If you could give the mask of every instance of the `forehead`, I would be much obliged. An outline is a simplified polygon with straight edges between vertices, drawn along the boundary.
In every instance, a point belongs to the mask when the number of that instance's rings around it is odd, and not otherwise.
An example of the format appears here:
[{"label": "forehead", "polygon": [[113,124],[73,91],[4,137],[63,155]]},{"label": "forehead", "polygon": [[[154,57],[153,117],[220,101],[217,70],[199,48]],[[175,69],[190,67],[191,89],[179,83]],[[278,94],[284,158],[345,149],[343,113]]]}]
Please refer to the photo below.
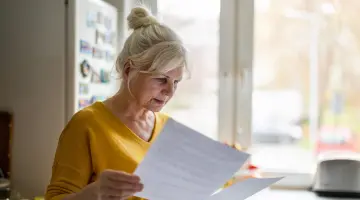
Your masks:
[{"label": "forehead", "polygon": [[162,73],[162,75],[166,76],[166,77],[175,79],[180,78],[183,76],[184,71],[184,67],[180,67],[173,69],[165,73]]}]

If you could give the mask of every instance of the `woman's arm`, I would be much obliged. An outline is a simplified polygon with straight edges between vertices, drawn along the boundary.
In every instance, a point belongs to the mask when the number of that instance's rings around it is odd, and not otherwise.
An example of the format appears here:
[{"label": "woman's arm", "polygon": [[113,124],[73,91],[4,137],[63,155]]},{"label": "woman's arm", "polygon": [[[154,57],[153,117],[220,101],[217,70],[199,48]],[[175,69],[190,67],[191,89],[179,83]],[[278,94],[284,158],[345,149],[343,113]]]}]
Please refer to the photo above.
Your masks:
[{"label": "woman's arm", "polygon": [[96,187],[95,183],[92,183],[88,185],[79,192],[71,194],[68,195],[62,198],[62,200],[88,200],[97,199],[97,197],[95,193],[93,192],[97,189],[94,187]]},{"label": "woman's arm", "polygon": [[86,124],[85,122],[88,114],[84,112],[80,111],[72,118],[61,134],[56,152],[52,170],[52,175],[50,183],[47,188],[45,198],[46,200],[75,199],[79,199],[83,196],[81,191],[87,186],[92,175],[92,166],[88,134]]}]

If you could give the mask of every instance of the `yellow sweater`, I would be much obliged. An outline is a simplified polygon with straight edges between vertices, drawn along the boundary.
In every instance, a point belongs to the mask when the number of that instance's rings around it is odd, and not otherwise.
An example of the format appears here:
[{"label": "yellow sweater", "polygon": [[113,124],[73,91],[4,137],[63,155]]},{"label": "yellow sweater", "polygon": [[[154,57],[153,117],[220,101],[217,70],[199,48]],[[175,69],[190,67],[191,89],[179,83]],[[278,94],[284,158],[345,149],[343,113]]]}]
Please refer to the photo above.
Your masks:
[{"label": "yellow sweater", "polygon": [[[152,143],[163,127],[169,117],[160,113],[156,113],[156,121],[152,139],[148,142],[143,140],[130,130],[116,117],[108,110],[102,102],[97,102],[92,105],[76,113],[64,129],[60,137],[54,161],[51,181],[47,189],[45,197],[48,200],[60,200],[69,194],[77,192],[90,183],[96,180],[101,172],[106,169],[121,170],[132,174],[143,158]],[[133,197],[132,200],[139,200],[140,198]]]}]

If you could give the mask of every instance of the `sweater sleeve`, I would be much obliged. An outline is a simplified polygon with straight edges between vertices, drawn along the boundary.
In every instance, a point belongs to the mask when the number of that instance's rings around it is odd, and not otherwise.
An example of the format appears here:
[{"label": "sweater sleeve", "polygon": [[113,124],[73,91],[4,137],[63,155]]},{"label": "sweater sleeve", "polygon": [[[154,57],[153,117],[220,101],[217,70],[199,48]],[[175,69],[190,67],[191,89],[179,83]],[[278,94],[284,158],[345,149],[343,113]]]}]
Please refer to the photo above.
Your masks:
[{"label": "sweater sleeve", "polygon": [[61,134],[59,140],[52,169],[52,176],[46,191],[45,198],[47,200],[61,200],[66,196],[80,191],[83,188],[89,183],[92,173],[92,166],[89,142],[88,133],[87,128],[85,124],[86,120],[84,120],[86,113],[81,113],[81,111],[74,115]]}]

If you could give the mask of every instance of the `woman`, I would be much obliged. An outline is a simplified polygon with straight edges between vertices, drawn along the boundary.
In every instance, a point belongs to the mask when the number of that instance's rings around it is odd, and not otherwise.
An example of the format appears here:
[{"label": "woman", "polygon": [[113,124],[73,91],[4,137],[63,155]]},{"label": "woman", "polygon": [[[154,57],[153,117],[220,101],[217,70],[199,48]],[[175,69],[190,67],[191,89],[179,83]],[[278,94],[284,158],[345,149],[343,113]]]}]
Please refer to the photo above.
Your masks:
[{"label": "woman", "polygon": [[166,122],[167,116],[159,112],[172,97],[186,69],[186,51],[181,41],[175,32],[165,25],[159,23],[146,9],[139,7],[133,9],[127,19],[129,27],[133,29],[133,33],[129,37],[117,59],[116,65],[117,71],[121,77],[122,83],[117,94],[103,102],[98,102],[76,113],[64,129],[60,137],[53,167],[52,177],[46,193],[46,200],[52,200],[63,199],[67,200],[118,199],[141,199],[132,196],[143,189],[140,178],[132,174],[152,143],[159,133]]}]

